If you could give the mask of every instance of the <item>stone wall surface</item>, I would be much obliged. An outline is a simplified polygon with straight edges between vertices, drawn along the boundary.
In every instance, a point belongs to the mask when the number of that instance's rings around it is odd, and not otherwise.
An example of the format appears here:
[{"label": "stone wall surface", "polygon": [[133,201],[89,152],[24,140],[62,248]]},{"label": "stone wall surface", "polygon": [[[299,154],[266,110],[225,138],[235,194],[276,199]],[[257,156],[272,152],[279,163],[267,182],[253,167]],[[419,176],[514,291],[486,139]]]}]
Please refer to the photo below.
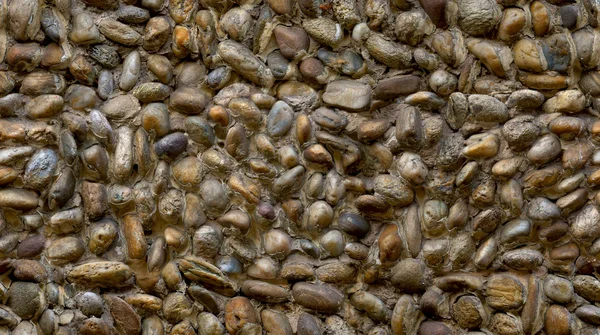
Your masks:
[{"label": "stone wall surface", "polygon": [[317,335],[600,334],[600,41],[600,0],[0,0],[0,334],[164,335]]}]

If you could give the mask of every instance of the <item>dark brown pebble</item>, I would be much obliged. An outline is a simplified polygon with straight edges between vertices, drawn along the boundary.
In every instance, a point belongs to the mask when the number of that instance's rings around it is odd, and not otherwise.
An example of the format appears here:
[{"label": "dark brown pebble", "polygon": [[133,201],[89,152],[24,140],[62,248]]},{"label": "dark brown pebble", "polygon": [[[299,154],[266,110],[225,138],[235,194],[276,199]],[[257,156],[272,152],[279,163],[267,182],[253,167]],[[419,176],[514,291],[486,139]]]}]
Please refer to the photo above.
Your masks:
[{"label": "dark brown pebble", "polygon": [[342,305],[343,299],[343,295],[335,289],[323,285],[300,282],[293,285],[292,292],[295,302],[304,307],[325,313],[336,313]]},{"label": "dark brown pebble", "polygon": [[439,28],[444,28],[447,26],[446,17],[445,19],[446,0],[418,0],[421,6],[430,18],[433,23]]},{"label": "dark brown pebble", "polygon": [[17,250],[17,256],[20,258],[33,258],[39,255],[44,250],[46,241],[45,237],[42,235],[31,235],[24,240],[18,245]]}]

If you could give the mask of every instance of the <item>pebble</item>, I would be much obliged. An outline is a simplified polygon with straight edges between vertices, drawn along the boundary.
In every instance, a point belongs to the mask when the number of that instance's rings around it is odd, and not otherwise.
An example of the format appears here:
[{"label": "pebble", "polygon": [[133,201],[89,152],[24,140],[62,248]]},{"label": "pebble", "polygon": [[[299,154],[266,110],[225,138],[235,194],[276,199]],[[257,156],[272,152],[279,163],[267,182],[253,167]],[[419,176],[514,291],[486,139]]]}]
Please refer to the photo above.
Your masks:
[{"label": "pebble", "polygon": [[396,18],[395,33],[400,42],[414,46],[419,45],[424,37],[431,34],[435,31],[435,26],[423,11],[416,10],[414,11],[401,12]]},{"label": "pebble", "polygon": [[460,31],[457,31],[444,31],[434,34],[431,41],[432,47],[438,56],[447,64],[452,67],[457,67],[464,62],[468,54],[468,51],[466,47],[464,38]]},{"label": "pebble", "polygon": [[579,319],[585,322],[590,323],[595,325],[599,325],[600,323],[600,308],[597,307],[592,305],[585,305],[581,307],[579,307],[576,311],[575,309],[575,313]]},{"label": "pebble", "polygon": [[378,83],[373,90],[373,99],[378,100],[386,100],[400,96],[405,95],[409,95],[418,91],[420,84],[420,78],[416,76],[408,75],[403,75],[385,79],[378,82]]},{"label": "pebble", "polygon": [[289,105],[282,101],[279,101],[274,104],[269,113],[267,120],[267,132],[273,137],[279,137],[285,135],[290,129],[292,125],[294,114],[293,109]]},{"label": "pebble", "polygon": [[76,261],[82,256],[85,251],[84,243],[77,237],[68,236],[68,237],[61,238],[52,243],[47,250],[47,255],[51,260],[54,264],[64,264],[70,262]]},{"label": "pebble", "polygon": [[337,46],[341,41],[344,36],[344,34],[341,26],[329,18],[321,17],[322,18],[310,19],[304,20],[303,25],[304,30],[315,40],[320,43],[333,47]]},{"label": "pebble", "polygon": [[284,314],[274,310],[266,309],[261,312],[261,318],[265,329],[269,335],[279,334],[286,335],[293,335],[294,333],[291,326],[287,316]]},{"label": "pebble", "polygon": [[75,266],[72,270],[68,272],[67,276],[70,281],[84,283],[92,286],[103,287],[111,287],[124,285],[133,274],[130,268],[126,265],[120,262],[99,261],[97,262],[91,262]]},{"label": "pebble", "polygon": [[532,163],[541,165],[547,163],[558,156],[561,152],[561,146],[560,141],[557,136],[550,134],[541,137],[533,143],[527,154],[527,157]]},{"label": "pebble", "polygon": [[492,134],[477,134],[470,137],[467,141],[467,146],[463,149],[462,154],[467,157],[472,158],[485,158],[494,157],[497,153],[499,149],[500,144],[499,139],[496,135]]},{"label": "pebble", "polygon": [[31,319],[41,314],[43,308],[46,302],[45,301],[44,293],[36,283],[20,282],[13,282],[6,293],[7,300],[6,301],[6,305],[17,315],[21,318],[27,320]]},{"label": "pebble", "polygon": [[302,306],[324,313],[335,313],[340,309],[342,302],[342,297],[341,293],[334,289],[324,285],[314,284],[303,282],[298,282],[292,288],[292,294],[296,302]]},{"label": "pebble", "polygon": [[506,311],[519,308],[524,302],[524,286],[511,276],[504,274],[494,274],[489,279],[486,288],[486,300],[489,306],[502,311]]},{"label": "pebble", "polygon": [[104,312],[104,302],[101,296],[95,293],[91,292],[85,292],[76,297],[77,305],[83,314],[87,316],[93,316],[100,317]]},{"label": "pebble", "polygon": [[367,86],[355,81],[344,80],[340,80],[329,83],[326,88],[325,92],[323,95],[323,101],[328,104],[333,106],[352,111],[358,111],[364,109],[370,105],[372,90]]},{"label": "pebble", "polygon": [[284,56],[289,59],[294,59],[307,53],[309,46],[309,38],[306,32],[301,27],[288,27],[279,25],[273,31],[280,50],[283,55]]},{"label": "pebble", "polygon": [[139,33],[132,28],[113,19],[107,18],[102,20],[98,24],[98,28],[103,35],[107,38],[117,43],[122,44],[126,46],[135,46],[141,44],[142,37]]},{"label": "pebble", "polygon": [[144,0],[140,3],[59,0],[43,4],[29,0],[0,4],[0,183],[0,254],[0,270],[6,277],[0,286],[0,332],[58,334],[228,334],[448,334],[589,333],[599,322],[595,255],[600,251],[600,223],[595,188],[600,182],[598,142],[600,126],[593,118],[600,94],[598,20],[599,7],[593,1],[423,0],[366,0],[358,6],[352,1],[297,0],[279,0],[223,2],[211,0]]},{"label": "pebble", "polygon": [[14,268],[13,275],[17,281],[22,281],[41,282],[46,280],[48,276],[45,268],[38,262],[34,260],[21,260],[13,264]]},{"label": "pebble", "polygon": [[232,334],[237,333],[241,329],[247,324],[256,323],[258,322],[258,316],[256,311],[252,305],[249,299],[242,297],[237,297],[230,300],[227,304],[225,308],[225,325],[229,333]]},{"label": "pebble", "polygon": [[140,55],[137,51],[133,51],[126,56],[123,62],[123,70],[120,79],[119,83],[119,87],[124,91],[129,91],[134,87],[137,82],[139,76],[140,68],[141,64]]},{"label": "pebble", "polygon": [[260,281],[252,280],[246,280],[243,284],[241,288],[242,292],[247,296],[257,300],[269,303],[280,303],[289,300],[290,295],[289,291],[284,288],[275,285]]},{"label": "pebble", "polygon": [[495,98],[487,95],[471,94],[468,98],[469,110],[470,116],[473,121],[484,122],[502,123],[508,120],[509,117],[507,108],[502,102]]},{"label": "pebble", "polygon": [[[228,64],[239,74],[255,84],[269,88],[273,86],[274,80],[272,73],[261,60],[252,54],[251,51],[241,44],[233,41],[224,41],[218,44],[218,51],[223,60]],[[244,67],[240,65],[244,63]]]},{"label": "pebble", "polygon": [[365,45],[372,57],[389,67],[397,69],[402,69],[410,66],[412,59],[412,55],[411,51],[407,46],[387,40],[381,35],[376,33],[372,33],[365,43]]},{"label": "pebble", "polygon": [[115,295],[105,295],[104,298],[112,316],[114,319],[116,328],[120,333],[128,335],[138,334],[141,329],[141,319],[130,305]]},{"label": "pebble", "polygon": [[208,104],[208,98],[203,92],[196,88],[188,87],[184,87],[176,90],[171,93],[169,101],[169,105],[170,109],[181,113],[190,114],[198,114],[202,112]]},{"label": "pebble", "polygon": [[578,113],[584,110],[586,106],[586,101],[584,96],[582,92],[577,90],[568,90],[560,92],[555,96],[547,100],[542,107],[545,113],[564,113],[571,114]]},{"label": "pebble", "polygon": [[88,51],[89,56],[103,67],[108,69],[112,69],[118,66],[121,60],[121,59],[115,48],[103,44],[101,45],[93,45]]},{"label": "pebble", "polygon": [[510,65],[513,61],[513,56],[508,47],[485,40],[477,39],[469,39],[467,43],[468,50],[474,54],[486,67],[489,70],[494,74],[500,77],[505,77]]},{"label": "pebble", "polygon": [[498,27],[498,36],[501,40],[510,42],[516,38],[526,25],[526,18],[525,13],[522,9],[516,8],[508,8],[504,10],[502,18],[500,23]]}]

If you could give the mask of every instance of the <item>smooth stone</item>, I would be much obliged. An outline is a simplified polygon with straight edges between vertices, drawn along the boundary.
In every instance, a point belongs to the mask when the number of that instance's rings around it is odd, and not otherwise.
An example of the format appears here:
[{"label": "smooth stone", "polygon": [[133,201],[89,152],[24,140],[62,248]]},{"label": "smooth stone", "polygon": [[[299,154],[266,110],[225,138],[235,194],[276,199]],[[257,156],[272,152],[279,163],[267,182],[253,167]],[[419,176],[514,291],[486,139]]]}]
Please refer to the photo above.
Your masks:
[{"label": "smooth stone", "polygon": [[506,102],[506,106],[509,108],[517,108],[521,110],[535,109],[542,105],[545,99],[544,95],[540,92],[534,90],[522,89],[524,90],[519,90],[512,93],[511,94]]},{"label": "smooth stone", "polygon": [[213,128],[204,118],[196,116],[192,116],[185,119],[187,120],[185,122],[186,131],[191,140],[198,143],[208,147],[212,146],[216,139],[215,133]]},{"label": "smooth stone", "polygon": [[111,72],[107,70],[100,71],[98,78],[98,85],[97,87],[98,95],[101,99],[106,100],[110,97],[114,89],[114,80],[113,76]]},{"label": "smooth stone", "polygon": [[78,44],[92,44],[102,42],[104,39],[94,22],[92,17],[86,12],[82,12],[74,16],[72,20],[72,28],[69,37],[70,40]]},{"label": "smooth stone", "polygon": [[527,154],[527,158],[534,164],[542,165],[547,163],[551,161],[558,156],[561,152],[561,144],[559,138],[553,134],[548,134],[550,135],[545,135],[533,143]]},{"label": "smooth stone", "polygon": [[210,101],[209,97],[204,92],[198,88],[192,87],[182,87],[177,89],[170,94],[169,105],[170,110],[186,114],[199,114],[207,107]]},{"label": "smooth stone", "polygon": [[131,51],[125,58],[123,62],[123,68],[120,79],[119,83],[119,87],[124,91],[129,91],[136,85],[140,72],[141,61],[139,52],[135,51]]},{"label": "smooth stone", "polygon": [[[447,1],[445,0],[419,0],[419,3],[434,24],[439,28],[445,28],[447,25],[445,11],[446,13],[446,9]],[[400,1],[396,1],[397,4]]]},{"label": "smooth stone", "polygon": [[49,247],[47,251],[47,255],[53,263],[58,265],[67,263],[75,261],[83,255],[85,251],[85,247],[83,243],[79,238],[71,236],[67,236],[59,239],[53,242]]},{"label": "smooth stone", "polygon": [[600,307],[599,307],[592,305],[585,305],[581,307],[580,307],[575,310],[575,313],[579,319],[585,322],[590,323],[596,325],[600,325]]},{"label": "smooth stone", "polygon": [[136,116],[140,112],[141,108],[139,100],[132,95],[120,95],[109,100],[101,107],[101,111],[108,119],[115,120],[123,120],[130,119]]},{"label": "smooth stone", "polygon": [[530,8],[532,19],[532,24],[534,33],[538,36],[542,36],[549,30],[551,22],[551,13],[549,9],[540,1],[535,1],[530,4]]},{"label": "smooth stone", "polygon": [[294,120],[294,112],[292,108],[286,103],[282,101],[278,101],[272,107],[267,118],[267,131],[271,137],[278,137],[283,136],[288,133],[291,127]]},{"label": "smooth stone", "polygon": [[564,278],[550,275],[544,280],[544,292],[546,296],[550,298],[556,302],[560,304],[564,304],[569,303],[573,299],[574,295],[574,291],[573,286],[570,281]]},{"label": "smooth stone", "polygon": [[502,19],[498,27],[498,38],[504,41],[510,42],[516,38],[526,25],[527,21],[525,13],[522,9],[518,8],[506,8],[503,13]]},{"label": "smooth stone", "polygon": [[356,81],[344,80],[338,80],[328,84],[323,95],[323,100],[324,102],[333,106],[354,111],[358,111],[366,108],[370,105],[372,91],[369,87]]},{"label": "smooth stone", "polygon": [[546,60],[548,70],[563,72],[568,71],[571,66],[572,59],[575,55],[571,54],[570,43],[571,43],[565,34],[555,34],[547,37],[541,41],[542,51]]},{"label": "smooth stone", "polygon": [[135,87],[131,92],[132,95],[137,98],[140,102],[144,103],[157,102],[161,102],[167,98],[168,98],[171,93],[170,87],[161,83],[150,82],[148,83],[143,83]]},{"label": "smooth stone", "polygon": [[369,232],[370,228],[370,224],[363,217],[358,214],[347,212],[340,214],[338,221],[338,225],[340,229],[346,233],[354,236],[361,237],[365,235]]},{"label": "smooth stone", "polygon": [[79,85],[75,84],[70,86],[67,89],[65,93],[64,100],[65,103],[72,108],[78,110],[88,110],[94,108],[99,100],[98,101],[98,96],[95,91],[91,88],[83,85]]},{"label": "smooth stone", "polygon": [[150,55],[147,60],[147,64],[148,68],[157,78],[161,82],[166,85],[170,83],[173,77],[173,72],[174,70],[172,65],[169,60],[165,56],[159,55]]},{"label": "smooth stone", "polygon": [[496,155],[499,149],[500,143],[498,136],[491,134],[477,134],[470,137],[467,141],[467,146],[463,149],[462,154],[467,157],[472,158],[488,158],[492,157]]},{"label": "smooth stone", "polygon": [[35,282],[37,283],[47,280],[48,276],[46,269],[38,261],[22,259],[18,261],[13,263],[14,268],[13,275],[16,280],[21,281]]},{"label": "smooth stone", "polygon": [[600,301],[600,281],[592,276],[584,275],[577,275],[572,279],[572,284],[575,291],[578,295],[591,302],[596,302]]},{"label": "smooth stone", "polygon": [[265,282],[254,280],[246,280],[241,287],[241,291],[247,296],[254,299],[265,302],[270,303],[280,303],[289,300],[290,296],[289,291],[282,287],[272,284]]},{"label": "smooth stone", "polygon": [[297,303],[307,308],[315,310],[320,312],[329,314],[337,312],[341,308],[343,297],[341,293],[335,289],[331,288],[328,286],[303,282],[298,282],[292,288],[292,295]]},{"label": "smooth stone", "polygon": [[155,143],[154,148],[155,152],[157,156],[167,158],[172,160],[178,157],[182,153],[186,150],[188,142],[187,138],[182,132],[177,132],[165,136]]},{"label": "smooth stone", "polygon": [[259,322],[258,315],[254,307],[248,298],[239,296],[228,301],[225,307],[225,326],[230,334],[237,334],[245,325]]},{"label": "smooth stone", "polygon": [[0,207],[16,209],[17,210],[30,210],[36,208],[38,205],[38,195],[34,192],[23,189],[11,188],[4,188],[0,190]]},{"label": "smooth stone", "polygon": [[562,113],[573,114],[578,113],[584,110],[586,106],[586,99],[584,95],[581,91],[577,90],[566,90],[558,92],[554,97],[547,100],[542,107],[543,111],[547,113]]},{"label": "smooth stone", "polygon": [[23,94],[35,96],[46,94],[62,94],[66,87],[63,75],[46,72],[34,72],[27,75],[23,79],[19,92]]},{"label": "smooth stone", "polygon": [[541,197],[536,197],[530,201],[529,208],[528,206],[527,216],[534,221],[543,222],[548,222],[558,218],[560,215],[560,210],[556,204],[545,198]]},{"label": "smooth stone", "polygon": [[513,61],[513,55],[510,49],[506,46],[486,40],[476,39],[470,39],[467,43],[468,50],[476,56],[491,72],[500,77],[505,77],[510,67],[510,65]]},{"label": "smooth stone", "polygon": [[592,241],[600,237],[600,212],[595,205],[587,205],[579,212],[575,219],[570,228],[570,232],[572,236],[576,239],[584,241]]},{"label": "smooth stone", "polygon": [[421,79],[417,76],[411,75],[403,75],[381,80],[378,82],[373,91],[373,99],[378,100],[387,100],[404,95],[409,95],[418,91],[419,91]]},{"label": "smooth stone", "polygon": [[83,314],[87,316],[93,316],[100,317],[104,312],[104,302],[101,296],[93,292],[85,292],[75,297],[77,305]]},{"label": "smooth stone", "polygon": [[288,59],[295,59],[308,51],[309,43],[309,38],[306,32],[301,27],[289,27],[278,25],[273,31],[281,53]]},{"label": "smooth stone", "polygon": [[543,261],[543,255],[539,251],[525,248],[522,248],[509,251],[505,253],[502,258],[503,262],[509,267],[516,270],[521,271],[530,271],[534,270],[538,268],[542,265]]},{"label": "smooth stone", "polygon": [[417,293],[425,290],[427,283],[424,273],[425,269],[425,264],[421,261],[409,258],[401,261],[392,269],[393,274],[391,280],[392,284],[396,287],[407,293]]}]

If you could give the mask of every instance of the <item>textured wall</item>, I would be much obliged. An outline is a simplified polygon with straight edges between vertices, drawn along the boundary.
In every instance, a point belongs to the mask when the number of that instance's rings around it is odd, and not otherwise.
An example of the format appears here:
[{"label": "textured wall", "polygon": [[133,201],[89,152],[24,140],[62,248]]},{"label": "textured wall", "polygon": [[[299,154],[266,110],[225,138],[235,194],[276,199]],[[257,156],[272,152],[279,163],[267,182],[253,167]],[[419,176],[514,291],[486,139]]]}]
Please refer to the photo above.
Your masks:
[{"label": "textured wall", "polygon": [[600,334],[600,193],[600,123],[597,110],[600,106],[600,0],[138,0],[0,0],[0,334],[156,334],[325,335]]}]

